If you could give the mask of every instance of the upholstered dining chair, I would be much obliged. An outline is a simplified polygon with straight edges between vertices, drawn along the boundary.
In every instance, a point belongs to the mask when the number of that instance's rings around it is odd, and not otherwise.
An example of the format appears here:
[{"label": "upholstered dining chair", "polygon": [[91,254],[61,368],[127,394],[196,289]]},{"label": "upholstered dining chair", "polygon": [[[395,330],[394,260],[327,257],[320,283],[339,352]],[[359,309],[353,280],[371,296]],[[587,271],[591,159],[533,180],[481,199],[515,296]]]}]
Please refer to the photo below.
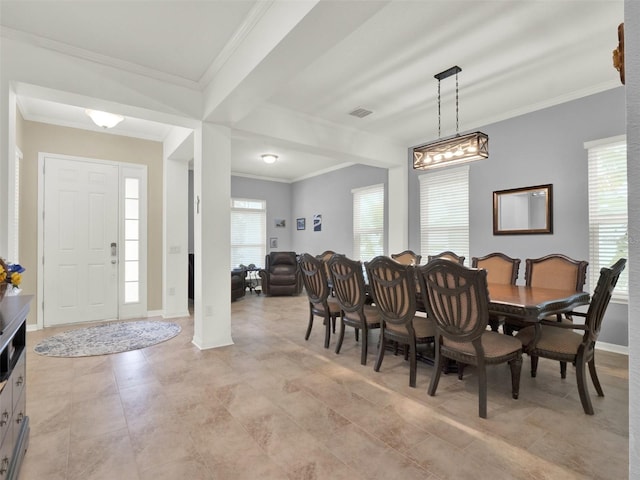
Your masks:
[{"label": "upholstered dining chair", "polygon": [[445,251],[435,255],[428,255],[428,262],[438,259],[444,259],[452,261],[464,266],[465,256],[460,256],[455,253],[451,251]]},{"label": "upholstered dining chair", "polygon": [[410,387],[416,387],[417,353],[417,344],[433,343],[435,334],[435,325],[431,319],[416,315],[416,284],[415,267],[401,264],[386,256],[378,256],[369,262],[365,262],[370,292],[373,298],[374,304],[382,320],[376,362],[373,370],[379,371],[383,360],[387,341],[395,342],[409,347],[408,355],[410,364]]},{"label": "upholstered dining chair", "polygon": [[437,259],[417,268],[424,303],[428,317],[434,319],[437,332],[435,347],[436,352],[434,368],[428,392],[430,396],[435,396],[443,364],[443,358],[449,358],[463,365],[475,365],[478,373],[479,405],[479,416],[483,418],[487,417],[487,388],[486,365],[508,362],[511,370],[512,394],[513,399],[518,399],[522,359],[522,346],[518,339],[487,330],[489,295],[487,285],[487,271],[483,269],[472,269],[444,259]]},{"label": "upholstered dining chair", "polygon": [[[487,272],[487,282],[490,283],[511,285],[515,285],[518,277],[519,268],[521,261],[519,258],[513,258],[499,252],[495,252],[481,257],[472,257],[472,268],[484,268]],[[499,325],[504,321],[504,317],[489,315],[489,325],[493,331],[498,331]]]},{"label": "upholstered dining chair", "polygon": [[411,250],[406,250],[395,254],[391,254],[391,258],[400,263],[407,265],[416,265],[420,264],[422,257],[420,254],[417,254]]},{"label": "upholstered dining chair", "polygon": [[[585,283],[588,264],[586,261],[575,260],[567,256],[560,254],[552,254],[538,258],[525,260],[525,283],[527,286],[569,290],[582,291]],[[512,318],[506,318],[503,328],[504,332],[511,335],[513,332],[530,325],[524,321]],[[562,378],[565,378],[566,372],[566,365],[561,364],[561,370]],[[556,315],[557,321],[562,321],[562,315]],[[566,321],[570,320],[570,317],[565,317]]]},{"label": "upholstered dining chair", "polygon": [[375,307],[367,304],[367,295],[364,278],[362,263],[340,255],[334,255],[327,263],[336,299],[342,310],[342,315],[340,323],[340,331],[335,352],[339,354],[343,343],[346,325],[354,328],[356,341],[358,341],[359,332],[362,331],[361,352],[361,364],[366,365],[368,345],[369,330],[380,328],[380,317]]},{"label": "upholstered dining chair", "polygon": [[307,341],[312,330],[314,317],[318,316],[323,318],[323,323],[325,326],[325,334],[324,347],[329,348],[332,324],[335,324],[336,318],[341,315],[341,310],[339,305],[335,299],[329,296],[329,288],[327,280],[325,266],[319,259],[307,253],[305,253],[299,256],[299,265],[303,281],[308,298],[310,311],[309,321],[305,337]]},{"label": "upholstered dining chair", "polygon": [[[585,324],[558,322],[554,320],[543,320],[538,324],[521,329],[516,336],[522,343],[525,351],[531,358],[531,376],[536,377],[538,358],[542,357],[575,364],[578,391],[585,414],[593,415],[594,411],[588,391],[586,380],[586,365],[588,364],[591,378],[598,395],[605,396],[596,373],[595,358],[595,345],[600,331],[603,318],[620,275],[626,266],[626,259],[622,258],[610,267],[601,269],[599,279],[592,297],[587,313],[573,312],[573,316],[585,317]],[[583,333],[574,331],[580,329]]]}]

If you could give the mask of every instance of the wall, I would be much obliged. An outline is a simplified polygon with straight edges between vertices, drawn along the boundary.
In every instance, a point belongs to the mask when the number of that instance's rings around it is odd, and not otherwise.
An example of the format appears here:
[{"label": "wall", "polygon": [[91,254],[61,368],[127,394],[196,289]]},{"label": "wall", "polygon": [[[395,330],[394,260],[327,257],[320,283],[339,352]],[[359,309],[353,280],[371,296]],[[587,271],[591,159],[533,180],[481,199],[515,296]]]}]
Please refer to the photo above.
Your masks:
[{"label": "wall", "polygon": [[[353,203],[351,190],[381,183],[388,184],[388,177],[386,169],[361,165],[355,165],[297,182],[292,185],[292,221],[298,218],[306,218],[306,230],[293,230],[293,250],[299,253],[306,252],[316,255],[326,250],[331,250],[353,256]],[[313,214],[322,214],[322,230],[318,232],[313,231]],[[388,199],[385,195],[385,212],[388,212]],[[387,230],[387,222],[385,222],[385,233]]]},{"label": "wall", "polygon": [[[587,155],[583,142],[625,134],[625,90],[621,87],[479,128],[490,137],[490,158],[470,164],[470,254],[477,257],[497,250],[522,259],[538,257],[556,252],[578,259],[589,259],[588,226]],[[550,235],[522,235],[494,236],[492,225],[492,195],[493,191],[548,183],[553,184],[553,219],[554,233]],[[628,346],[627,325],[627,309],[625,305],[611,304],[600,338],[604,342]],[[418,176],[426,173],[409,169],[409,247],[420,252],[419,227]],[[524,278],[524,270],[521,266],[520,281]]]},{"label": "wall", "polygon": [[[114,161],[147,165],[148,173],[148,310],[162,310],[162,143],[76,129],[29,121],[24,121],[22,127],[23,144],[21,148],[24,154],[21,173],[20,246],[21,261],[27,270],[24,276],[23,290],[27,294],[36,294],[37,286],[37,237],[38,153],[43,152],[70,155]],[[36,308],[32,308],[29,323],[35,323]]]}]

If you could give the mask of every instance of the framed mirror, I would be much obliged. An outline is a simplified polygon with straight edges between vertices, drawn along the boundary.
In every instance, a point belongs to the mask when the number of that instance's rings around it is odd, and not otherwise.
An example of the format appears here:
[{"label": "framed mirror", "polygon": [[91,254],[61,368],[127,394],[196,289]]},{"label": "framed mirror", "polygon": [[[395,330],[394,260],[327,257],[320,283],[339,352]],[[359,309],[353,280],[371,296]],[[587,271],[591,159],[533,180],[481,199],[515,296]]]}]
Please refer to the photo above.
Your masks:
[{"label": "framed mirror", "polygon": [[553,233],[552,209],[552,184],[534,186],[497,191],[493,191],[493,227],[494,235],[521,234],[548,234]]}]

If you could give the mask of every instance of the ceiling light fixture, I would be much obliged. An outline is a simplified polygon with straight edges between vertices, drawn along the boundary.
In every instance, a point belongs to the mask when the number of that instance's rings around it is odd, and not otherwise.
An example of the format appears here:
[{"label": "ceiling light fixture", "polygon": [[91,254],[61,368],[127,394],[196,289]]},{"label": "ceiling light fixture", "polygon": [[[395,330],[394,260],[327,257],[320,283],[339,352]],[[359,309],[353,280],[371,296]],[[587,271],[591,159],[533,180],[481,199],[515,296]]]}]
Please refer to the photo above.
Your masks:
[{"label": "ceiling light fixture", "polygon": [[[458,133],[459,124],[458,111],[459,113],[458,74],[461,70],[457,65],[433,76],[438,80],[438,140],[421,145],[413,148],[413,169],[425,170],[436,168],[488,158],[488,136],[480,131],[462,135]],[[441,104],[440,81],[454,75],[456,76],[456,135],[445,139],[441,139]]]},{"label": "ceiling light fixture", "polygon": [[264,154],[261,156],[264,162],[268,164],[272,164],[276,162],[278,158],[278,156],[274,154]]},{"label": "ceiling light fixture", "polygon": [[114,127],[118,124],[124,120],[124,117],[119,115],[101,111],[86,109],[85,112],[92,120],[97,126],[104,128],[110,128]]}]

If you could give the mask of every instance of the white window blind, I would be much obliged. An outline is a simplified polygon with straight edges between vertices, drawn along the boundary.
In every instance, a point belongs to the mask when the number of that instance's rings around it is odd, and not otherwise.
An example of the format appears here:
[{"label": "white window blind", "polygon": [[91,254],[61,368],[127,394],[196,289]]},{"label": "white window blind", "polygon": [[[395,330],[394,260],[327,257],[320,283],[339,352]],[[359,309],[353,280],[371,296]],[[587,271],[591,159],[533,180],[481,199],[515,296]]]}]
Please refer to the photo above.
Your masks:
[{"label": "white window blind", "polygon": [[[589,287],[591,291],[596,287],[601,267],[609,267],[620,258],[628,258],[627,170],[626,141],[622,136],[612,139],[584,144],[588,150],[589,221]],[[624,269],[613,293],[612,300],[624,302],[628,301],[628,269]]]},{"label": "white window blind", "polygon": [[420,191],[420,213],[421,255],[426,259],[428,255],[434,255],[444,251],[452,251],[460,256],[469,257],[469,166],[455,168],[424,174],[419,177]]},{"label": "white window blind", "polygon": [[246,265],[253,264],[259,267],[263,267],[266,253],[266,201],[262,200],[242,199],[231,199],[231,267],[236,268],[241,264]]},{"label": "white window blind", "polygon": [[353,234],[354,258],[358,259],[362,261],[367,261],[376,256],[384,254],[384,184],[379,184],[371,186],[352,190],[353,198]]}]

